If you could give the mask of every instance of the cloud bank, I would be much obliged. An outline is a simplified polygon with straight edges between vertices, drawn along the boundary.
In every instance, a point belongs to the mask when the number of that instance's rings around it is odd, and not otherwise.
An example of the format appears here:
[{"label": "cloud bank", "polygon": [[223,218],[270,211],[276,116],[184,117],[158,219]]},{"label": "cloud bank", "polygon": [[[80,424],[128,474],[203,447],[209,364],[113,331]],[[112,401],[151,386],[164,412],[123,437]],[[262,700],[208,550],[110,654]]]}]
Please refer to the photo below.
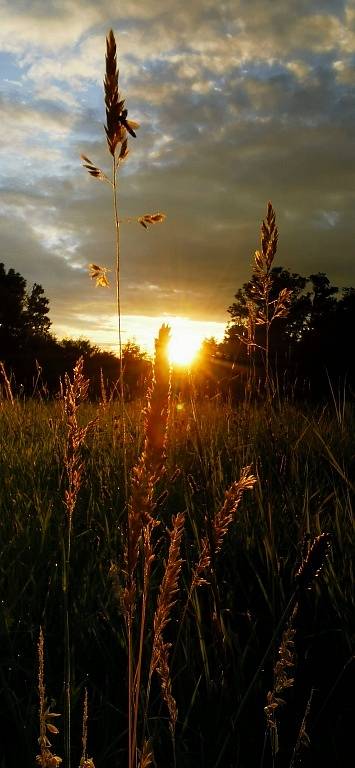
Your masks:
[{"label": "cloud bank", "polygon": [[109,2],[4,1],[0,3],[1,118],[0,229],[3,262],[21,271],[30,283],[40,281],[49,297],[54,330],[67,328],[87,336],[109,328],[114,309],[114,295],[94,289],[86,273],[90,261],[113,265],[113,240],[110,189],[88,177],[79,165],[82,151],[103,168],[111,167],[103,134],[104,112],[102,88],[106,32],[112,26],[119,42],[120,83],[130,114],[141,126],[122,174],[120,185],[120,206],[122,218],[158,210],[167,213],[166,223],[147,232],[133,223],[122,226],[122,288],[124,316],[183,315],[199,321],[227,322],[226,309],[238,287],[249,277],[251,254],[258,244],[259,227],[269,198],[276,209],[280,233],[278,263],[304,274],[325,270],[336,285],[355,285],[354,232],[353,132],[355,105],[355,2],[303,0],[227,0],[222,4],[196,0],[182,6],[177,0],[128,2],[117,12]]}]

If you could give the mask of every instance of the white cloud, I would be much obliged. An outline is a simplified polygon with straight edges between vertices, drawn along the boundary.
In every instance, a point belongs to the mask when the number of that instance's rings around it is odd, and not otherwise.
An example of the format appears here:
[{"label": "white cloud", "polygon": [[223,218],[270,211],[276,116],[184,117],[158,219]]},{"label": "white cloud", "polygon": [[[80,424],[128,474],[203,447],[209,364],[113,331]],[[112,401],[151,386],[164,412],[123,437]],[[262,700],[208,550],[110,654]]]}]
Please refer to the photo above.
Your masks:
[{"label": "white cloud", "polygon": [[102,82],[102,72],[104,64],[104,55],[105,47],[103,38],[95,35],[83,41],[76,52],[59,55],[55,53],[50,56],[45,56],[37,57],[27,70],[27,77],[39,86],[43,86],[54,81],[58,81],[69,86],[71,90],[79,90],[84,87],[91,81],[97,84]]},{"label": "white cloud", "polygon": [[32,57],[34,53],[47,51],[59,53],[63,49],[67,49],[76,44],[82,35],[101,19],[101,14],[96,4],[79,3],[74,0],[63,0],[59,3],[54,0],[35,0],[31,2],[16,0],[1,0],[0,5],[1,20],[0,31],[0,50],[23,55],[25,61]]},{"label": "white cloud", "polygon": [[55,85],[51,85],[49,82],[45,84],[40,82],[38,86],[36,86],[34,93],[34,98],[40,101],[51,102],[54,104],[61,104],[71,108],[77,108],[77,100],[73,94]]},{"label": "white cloud", "polygon": [[2,133],[6,143],[12,142],[14,147],[18,141],[22,143],[26,138],[29,146],[31,138],[37,138],[40,133],[47,134],[54,141],[61,139],[69,133],[75,119],[68,112],[62,111],[50,111],[35,105],[23,102],[15,102],[0,100],[1,115],[2,123]]}]

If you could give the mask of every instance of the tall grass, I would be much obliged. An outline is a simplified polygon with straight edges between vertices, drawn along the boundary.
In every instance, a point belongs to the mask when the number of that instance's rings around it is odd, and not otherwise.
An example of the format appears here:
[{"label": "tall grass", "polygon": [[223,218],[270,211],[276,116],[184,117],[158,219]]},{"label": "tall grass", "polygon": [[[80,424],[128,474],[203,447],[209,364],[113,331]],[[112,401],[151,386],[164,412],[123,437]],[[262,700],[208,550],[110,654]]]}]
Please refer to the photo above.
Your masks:
[{"label": "tall grass", "polygon": [[[126,503],[128,496],[127,458],[126,453],[126,421],[124,399],[124,375],[123,370],[121,300],[122,296],[121,283],[121,262],[120,229],[122,222],[119,216],[119,204],[118,200],[119,182],[119,171],[129,155],[128,136],[136,138],[136,131],[140,125],[134,121],[128,119],[128,111],[125,105],[125,100],[119,90],[119,71],[117,63],[117,48],[114,34],[111,29],[106,39],[106,68],[104,82],[104,90],[106,114],[105,132],[107,145],[112,161],[112,170],[110,176],[96,166],[85,154],[81,156],[84,167],[93,178],[109,184],[112,190],[113,220],[115,235],[115,258],[114,262],[117,324],[118,328],[119,374],[121,414],[123,433],[123,458],[124,488]],[[97,285],[105,288],[109,286],[108,272],[111,270],[106,266],[90,264],[90,276],[95,280]],[[135,218],[129,217],[128,221],[138,222],[144,229],[165,220],[165,214],[159,213],[145,214]]]},{"label": "tall grass", "polygon": [[[266,393],[269,399],[275,394],[276,390],[270,367],[270,331],[275,320],[288,316],[292,293],[291,289],[283,288],[273,299],[274,289],[274,282],[272,274],[273,265],[277,250],[279,233],[276,224],[276,215],[271,203],[268,202],[266,216],[261,225],[260,242],[260,249],[255,251],[252,269],[252,298],[246,301],[247,317],[247,323],[246,336],[239,336],[240,341],[246,344],[250,357],[258,349],[262,351],[264,357]],[[265,334],[262,344],[256,342],[256,329],[260,326],[264,328]]]},{"label": "tall grass", "polygon": [[[5,767],[31,761],[36,729],[33,709],[35,654],[39,627],[45,627],[48,690],[61,692],[59,667],[65,671],[59,707],[64,713],[64,767],[94,768],[91,751],[101,766],[126,763],[129,768],[147,768],[151,765],[198,766],[295,765],[306,743],[310,750],[318,719],[333,699],[352,660],[351,640],[354,597],[351,587],[354,534],[352,507],[354,487],[352,478],[354,409],[349,406],[304,415],[291,404],[279,404],[277,410],[249,405],[234,410],[228,403],[200,402],[190,387],[190,400],[177,408],[172,395],[168,354],[169,328],[162,326],[156,344],[152,378],[145,403],[125,406],[122,367],[119,220],[117,196],[117,170],[127,155],[127,133],[136,136],[119,92],[115,37],[111,31],[107,39],[105,89],[107,142],[113,165],[111,179],[84,156],[84,165],[91,175],[112,186],[116,245],[116,290],[120,363],[120,422],[114,404],[104,399],[98,411],[85,401],[88,387],[81,360],[65,381],[59,403],[19,402],[12,397],[10,383],[2,369],[6,399],[0,402],[0,529],[1,645],[5,661],[0,671],[4,702],[0,717],[16,736],[16,750],[7,751]],[[270,272],[277,245],[276,217],[270,204],[262,227],[261,250],[255,254],[256,297],[263,306],[252,322],[266,325],[266,386],[270,394],[269,330],[274,318],[287,312],[288,294],[281,294],[271,302]],[[44,768],[61,765],[61,757],[52,753],[48,733],[61,736],[51,720],[59,715],[48,705],[44,676],[44,635],[41,628],[38,646],[39,746],[37,761]],[[101,286],[108,287],[108,268],[93,263],[90,274]],[[145,228],[164,219],[162,214],[146,214],[137,220]],[[82,750],[78,744],[83,700]],[[337,648],[339,663],[329,663]]]},{"label": "tall grass", "polygon": [[[171,677],[173,695],[177,703],[176,754],[177,765],[216,765],[223,749],[220,765],[233,758],[235,766],[260,760],[264,736],[263,707],[267,705],[267,692],[273,690],[273,656],[282,641],[281,619],[294,589],[294,577],[303,556],[299,543],[308,534],[311,540],[326,530],[332,534],[332,550],[321,576],[322,588],[306,594],[305,608],[299,620],[294,688],[286,693],[287,706],[280,709],[279,738],[281,749],[290,759],[312,686],[316,688],[307,725],[314,762],[328,749],[335,759],[341,760],[341,742],[336,741],[337,757],[327,737],[332,708],[345,726],[345,712],[338,700],[351,668],[354,598],[352,586],[354,534],[352,478],[354,410],[348,402],[345,424],[339,422],[332,406],[308,414],[286,404],[270,418],[261,407],[249,406],[248,412],[213,402],[196,402],[194,414],[187,401],[179,411],[171,402],[169,440],[166,447],[166,470],[156,488],[159,551],[149,573],[153,597],[147,603],[145,655],[142,666],[143,684],[138,720],[139,746],[153,744],[157,763],[171,751],[165,739],[164,715],[157,683],[153,675],[149,711],[145,716],[145,693],[156,598],[164,572],[162,559],[168,558],[168,539],[163,535],[175,513],[185,511],[179,605],[173,609],[166,642],[173,642]],[[11,764],[12,751],[7,753],[6,766],[32,760],[36,735],[35,649],[40,625],[45,628],[47,654],[47,688],[58,700],[57,711],[63,711],[61,672],[63,624],[60,529],[65,530],[62,501],[67,482],[63,468],[68,429],[59,403],[3,403],[0,410],[0,447],[1,455],[0,530],[2,545],[0,565],[1,594],[2,702],[1,716],[6,728],[16,734],[16,761]],[[119,564],[123,562],[125,545],[125,510],[117,490],[117,473],[122,471],[122,445],[117,433],[115,404],[100,409],[99,417],[81,449],[85,467],[76,506],[71,561],[71,608],[73,763],[78,745],[84,687],[89,689],[88,748],[101,766],[123,759],[127,737],[126,700],[127,639],[124,616],[119,608],[124,583]],[[222,508],[224,493],[246,463],[257,468],[256,490],[245,499],[226,537],[216,567],[223,635],[215,622],[215,599],[209,585],[201,585],[189,602],[182,623],[175,624],[186,603],[206,535],[206,502],[211,517]],[[145,419],[141,403],[127,406],[131,440],[128,464],[133,467],[144,449]],[[84,425],[96,416],[95,406],[83,403],[78,410],[78,425]],[[139,606],[142,598],[143,572],[138,569]],[[206,475],[210,476],[209,495],[206,500],[203,483]],[[196,418],[203,451],[202,457],[195,427]]]},{"label": "tall grass", "polygon": [[93,428],[95,421],[91,420],[84,426],[79,426],[77,417],[79,405],[87,398],[89,382],[83,375],[83,358],[80,358],[73,370],[73,381],[66,373],[63,400],[63,407],[67,430],[64,458],[64,463],[66,486],[64,493],[64,501],[66,520],[66,530],[62,540],[63,556],[62,578],[63,586],[64,620],[64,743],[65,765],[70,768],[71,764],[71,654],[70,631],[70,576],[73,518],[82,481],[83,471],[81,448],[88,435],[89,430]]}]

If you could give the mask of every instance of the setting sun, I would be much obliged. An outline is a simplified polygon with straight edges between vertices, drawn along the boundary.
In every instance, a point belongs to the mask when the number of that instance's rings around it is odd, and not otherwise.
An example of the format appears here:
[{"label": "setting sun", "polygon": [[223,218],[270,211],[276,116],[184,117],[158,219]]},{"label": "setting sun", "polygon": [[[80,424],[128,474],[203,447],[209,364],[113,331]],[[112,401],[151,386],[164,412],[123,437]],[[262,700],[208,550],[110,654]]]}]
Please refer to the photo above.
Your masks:
[{"label": "setting sun", "polygon": [[169,357],[170,361],[173,365],[188,366],[192,363],[201,345],[201,339],[200,335],[194,335],[190,329],[182,328],[172,329],[172,337],[169,346]]}]

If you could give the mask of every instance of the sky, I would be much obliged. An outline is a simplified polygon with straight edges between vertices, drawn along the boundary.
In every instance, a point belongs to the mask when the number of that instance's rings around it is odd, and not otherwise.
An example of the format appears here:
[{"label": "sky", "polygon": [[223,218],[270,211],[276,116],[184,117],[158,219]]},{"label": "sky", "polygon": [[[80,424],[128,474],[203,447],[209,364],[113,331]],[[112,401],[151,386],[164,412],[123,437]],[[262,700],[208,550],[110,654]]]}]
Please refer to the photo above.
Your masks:
[{"label": "sky", "polygon": [[229,317],[227,310],[237,289],[249,278],[253,252],[258,247],[260,226],[269,199],[275,208],[279,230],[279,247],[275,263],[305,275],[323,270],[337,287],[355,285],[355,0],[339,0],[128,0],[118,3],[108,0],[0,0],[0,260],[24,275],[29,285],[40,282],[49,298],[53,332],[59,336],[83,337],[115,351],[117,344],[114,284],[108,289],[96,288],[88,273],[88,263],[103,264],[114,271],[114,238],[110,187],[90,177],[80,165],[81,152],[108,173],[112,167],[104,136],[105,115],[102,84],[105,65],[105,36],[112,27],[118,43],[119,80],[130,118],[141,123],[136,138],[129,141],[130,153],[119,175],[119,217],[124,218],[164,211],[167,220],[147,231],[134,222],[121,225],[121,281],[123,341],[134,338],[148,349],[161,321],[175,322],[204,337],[221,336]]}]

